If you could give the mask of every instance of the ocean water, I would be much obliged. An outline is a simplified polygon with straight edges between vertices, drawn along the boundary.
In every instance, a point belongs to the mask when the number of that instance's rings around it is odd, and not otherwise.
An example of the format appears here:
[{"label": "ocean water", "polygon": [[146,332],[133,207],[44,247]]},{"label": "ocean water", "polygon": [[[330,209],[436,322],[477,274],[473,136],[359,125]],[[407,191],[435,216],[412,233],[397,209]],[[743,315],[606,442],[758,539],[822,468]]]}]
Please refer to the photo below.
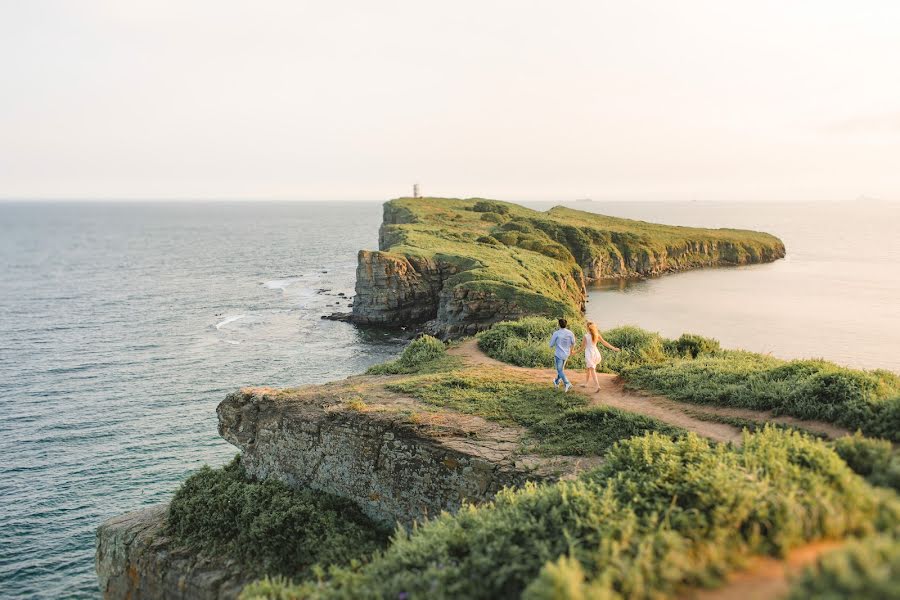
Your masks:
[{"label": "ocean water", "polygon": [[880,368],[900,372],[900,236],[895,232],[900,220],[900,203],[832,203],[740,204],[703,202],[681,203],[573,203],[576,208],[618,216],[680,225],[749,228],[779,235],[786,245],[787,258],[769,264],[700,270],[635,281],[600,282],[590,292],[587,313],[602,328],[631,323],[672,337],[688,332],[714,337],[726,347],[746,349],[785,358],[823,358],[849,366],[870,369]]},{"label": "ocean water", "polygon": [[222,464],[237,452],[216,434],[215,406],[228,392],[245,385],[289,386],[347,377],[396,354],[404,342],[392,337],[365,336],[349,324],[320,320],[322,314],[344,309],[353,291],[357,250],[376,247],[382,208],[375,202],[349,205],[307,204],[0,204],[0,412],[0,598],[90,598],[99,596],[93,564],[94,529],[105,518],[166,500],[188,473],[205,463]]},{"label": "ocean water", "polygon": [[[245,385],[298,385],[345,377],[394,356],[405,343],[396,336],[360,331],[347,324],[320,320],[321,315],[345,308],[353,289],[356,251],[376,247],[381,206],[378,202],[345,204],[303,203],[0,203],[0,598],[97,598],[93,562],[94,528],[107,517],[166,500],[185,476],[203,463],[222,464],[237,452],[216,435],[215,405],[230,391]],[[897,205],[841,205],[676,203],[597,203],[573,203],[579,209],[673,224],[746,227],[767,230],[784,238],[789,258],[770,265],[697,271],[636,282],[597,285],[590,293],[589,313],[603,328],[630,322],[674,336],[686,330],[718,338],[725,344],[787,356],[821,356],[847,364],[900,371],[900,285]]]}]

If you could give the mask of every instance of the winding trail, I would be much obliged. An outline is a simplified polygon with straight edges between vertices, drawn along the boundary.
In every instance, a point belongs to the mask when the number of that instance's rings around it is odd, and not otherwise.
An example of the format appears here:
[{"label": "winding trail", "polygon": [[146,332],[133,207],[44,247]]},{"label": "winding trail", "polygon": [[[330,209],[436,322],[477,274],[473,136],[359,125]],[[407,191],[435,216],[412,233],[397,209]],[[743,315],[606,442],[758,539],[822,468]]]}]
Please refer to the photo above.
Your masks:
[{"label": "winding trail", "polygon": [[[569,377],[575,386],[573,390],[588,398],[592,405],[604,405],[635,413],[639,413],[682,428],[719,442],[741,443],[742,437],[741,429],[735,426],[710,420],[717,418],[735,418],[748,419],[761,423],[770,422],[798,427],[833,439],[852,433],[847,430],[828,423],[781,416],[775,417],[770,412],[745,409],[688,404],[649,394],[635,392],[625,389],[623,381],[617,375],[597,373],[601,391],[594,393],[579,386],[585,379],[582,371],[568,370]],[[470,366],[487,366],[516,373],[535,382],[550,384],[555,377],[555,370],[514,366],[489,357],[478,348],[476,340],[470,339],[449,350],[449,354],[461,357]]]}]

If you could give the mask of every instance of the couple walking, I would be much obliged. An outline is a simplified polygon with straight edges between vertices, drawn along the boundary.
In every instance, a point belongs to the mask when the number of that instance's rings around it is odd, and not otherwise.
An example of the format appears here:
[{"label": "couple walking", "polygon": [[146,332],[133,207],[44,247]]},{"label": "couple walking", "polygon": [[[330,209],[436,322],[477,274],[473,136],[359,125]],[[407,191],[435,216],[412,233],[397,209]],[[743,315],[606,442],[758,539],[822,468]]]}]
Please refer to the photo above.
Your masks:
[{"label": "couple walking", "polygon": [[596,370],[601,361],[601,355],[597,346],[598,342],[618,353],[620,349],[608,343],[600,334],[594,322],[587,321],[587,330],[581,343],[576,349],[576,339],[574,333],[568,329],[566,319],[558,319],[559,329],[555,331],[550,340],[549,345],[554,351],[554,359],[557,376],[553,381],[555,389],[560,383],[564,383],[564,391],[568,392],[572,386],[564,372],[565,363],[572,352],[576,352],[584,348],[586,365],[585,382],[581,387],[586,387],[591,380],[596,386],[596,392],[600,391],[599,381],[597,377]]}]

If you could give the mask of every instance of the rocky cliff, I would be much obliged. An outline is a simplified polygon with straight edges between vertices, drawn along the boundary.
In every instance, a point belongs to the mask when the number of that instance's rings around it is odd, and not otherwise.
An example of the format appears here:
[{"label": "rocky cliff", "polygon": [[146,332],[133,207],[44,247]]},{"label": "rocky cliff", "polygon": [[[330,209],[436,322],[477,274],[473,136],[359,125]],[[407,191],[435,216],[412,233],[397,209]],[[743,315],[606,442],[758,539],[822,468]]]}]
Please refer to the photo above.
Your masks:
[{"label": "rocky cliff", "polygon": [[486,200],[402,199],[386,202],[377,251],[359,252],[352,322],[393,327],[419,325],[432,334],[447,338],[476,333],[496,322],[536,314],[547,316],[576,316],[584,310],[587,281],[605,278],[642,277],[703,267],[743,265],[774,261],[785,255],[784,243],[769,234],[742,230],[675,227],[614,218],[558,207],[543,213],[512,204]]},{"label": "rocky cliff", "polygon": [[248,581],[237,564],[221,557],[205,557],[177,546],[165,533],[166,514],[168,505],[162,504],[109,519],[98,528],[96,536],[96,570],[103,599],[154,600],[162,599],[181,600],[224,600],[236,598],[242,588]]},{"label": "rocky cliff", "polygon": [[[519,485],[528,480],[552,480],[596,465],[596,460],[571,457],[542,457],[521,453],[522,430],[451,411],[438,410],[384,389],[384,378],[364,377],[292,390],[249,388],[229,394],[217,409],[220,435],[242,451],[241,463],[248,474],[257,479],[277,479],[295,488],[310,488],[350,499],[372,519],[387,526],[406,525],[443,511],[456,511],[465,502],[478,503],[490,500],[502,487]],[[96,566],[102,596],[109,600],[194,599],[233,599],[250,579],[235,562],[223,557],[203,556],[179,546],[166,533],[166,504],[111,518],[97,529]]]},{"label": "rocky cliff", "polygon": [[571,458],[545,458],[518,454],[521,430],[453,412],[432,412],[411,399],[369,390],[362,409],[359,402],[347,402],[341,398],[358,397],[346,384],[329,384],[286,393],[266,390],[248,389],[230,394],[217,408],[220,435],[242,451],[242,465],[250,475],[260,479],[274,478],[294,487],[308,487],[353,500],[371,519],[389,526],[406,525],[431,515],[457,510],[464,502],[477,503],[491,499],[502,487],[519,485],[526,480],[548,479],[579,468]]}]

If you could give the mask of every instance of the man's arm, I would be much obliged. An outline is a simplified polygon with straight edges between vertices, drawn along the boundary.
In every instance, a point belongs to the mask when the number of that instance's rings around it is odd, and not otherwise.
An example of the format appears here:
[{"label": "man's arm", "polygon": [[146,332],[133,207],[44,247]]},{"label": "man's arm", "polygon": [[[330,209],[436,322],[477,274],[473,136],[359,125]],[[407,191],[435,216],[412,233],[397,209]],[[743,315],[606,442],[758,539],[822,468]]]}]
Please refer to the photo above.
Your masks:
[{"label": "man's arm", "polygon": [[549,346],[551,348],[555,347],[556,343],[557,343],[557,339],[559,335],[559,331],[555,331],[552,335],[550,339]]}]

